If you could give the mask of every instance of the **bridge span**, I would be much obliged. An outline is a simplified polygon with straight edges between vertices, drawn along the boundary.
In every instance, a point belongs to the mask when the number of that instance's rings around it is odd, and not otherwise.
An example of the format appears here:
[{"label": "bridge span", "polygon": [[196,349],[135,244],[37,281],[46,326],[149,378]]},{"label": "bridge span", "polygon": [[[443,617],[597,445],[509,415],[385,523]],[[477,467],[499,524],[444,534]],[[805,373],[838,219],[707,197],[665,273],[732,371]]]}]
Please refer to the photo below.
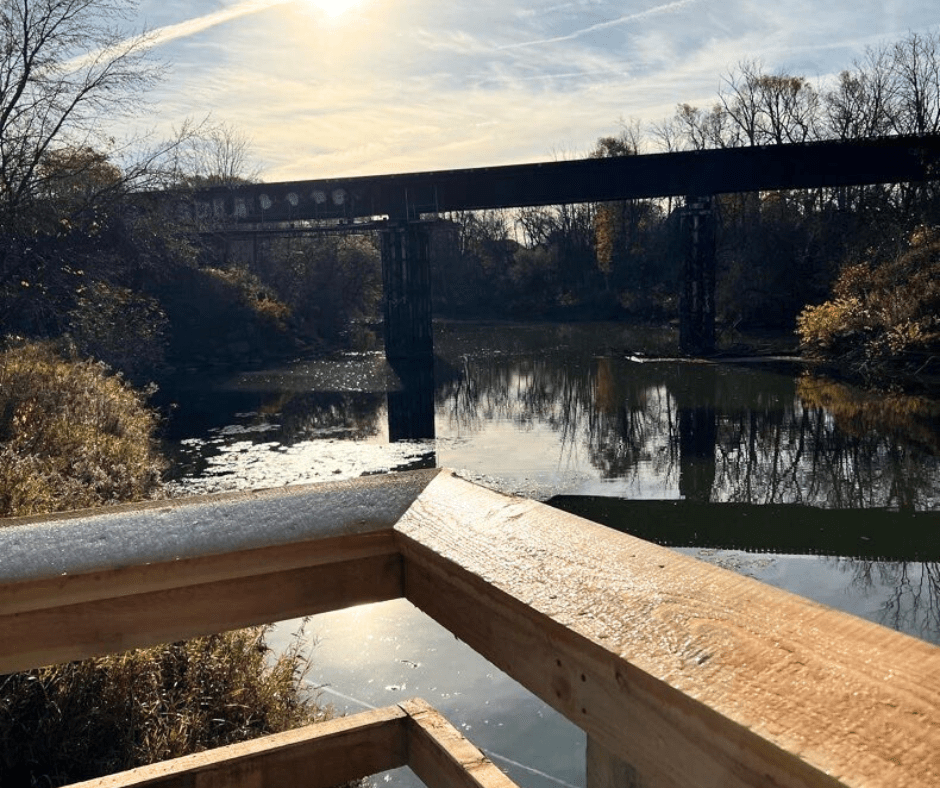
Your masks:
[{"label": "bridge span", "polygon": [[390,359],[424,357],[432,352],[428,229],[420,220],[443,212],[672,197],[685,197],[686,250],[680,292],[680,351],[697,356],[714,350],[715,281],[713,197],[720,194],[774,190],[842,187],[886,183],[923,182],[940,178],[940,135],[931,135],[718,149],[399,174],[253,184],[198,190],[182,199],[196,220],[219,222],[229,232],[283,224],[313,233],[318,222],[331,225],[381,222],[385,307],[386,353]]}]

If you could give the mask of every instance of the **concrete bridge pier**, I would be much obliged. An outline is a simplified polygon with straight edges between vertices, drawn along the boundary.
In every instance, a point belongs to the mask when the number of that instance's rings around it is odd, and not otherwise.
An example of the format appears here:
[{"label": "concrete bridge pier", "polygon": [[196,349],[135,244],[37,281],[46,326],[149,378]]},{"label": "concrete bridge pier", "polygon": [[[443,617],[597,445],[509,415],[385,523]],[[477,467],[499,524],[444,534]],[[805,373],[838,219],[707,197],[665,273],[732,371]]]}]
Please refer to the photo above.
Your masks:
[{"label": "concrete bridge pier", "polygon": [[679,307],[680,331],[679,346],[681,354],[696,356],[712,353],[715,347],[715,220],[711,197],[687,197],[682,217],[685,243],[685,249],[680,288]]},{"label": "concrete bridge pier", "polygon": [[430,269],[430,233],[428,223],[391,220],[381,232],[384,297],[384,337],[386,357],[397,378],[390,388],[388,396],[389,420],[390,441],[434,438],[434,411],[433,342],[431,314]]}]

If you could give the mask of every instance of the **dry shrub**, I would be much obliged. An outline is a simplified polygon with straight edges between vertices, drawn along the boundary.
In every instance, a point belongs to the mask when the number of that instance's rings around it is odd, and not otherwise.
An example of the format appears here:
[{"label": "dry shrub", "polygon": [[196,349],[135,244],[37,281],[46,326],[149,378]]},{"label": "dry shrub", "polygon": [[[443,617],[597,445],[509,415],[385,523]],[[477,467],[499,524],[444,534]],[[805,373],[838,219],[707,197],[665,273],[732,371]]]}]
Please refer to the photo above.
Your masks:
[{"label": "dry shrub", "polygon": [[284,331],[291,317],[291,309],[277,297],[273,289],[264,284],[256,275],[244,268],[233,267],[228,269],[208,268],[203,269],[204,273],[216,280],[234,289],[241,304],[249,309],[277,330]]},{"label": "dry shrub", "polygon": [[811,354],[852,361],[868,367],[909,365],[913,368],[923,367],[940,354],[940,230],[921,227],[911,235],[908,250],[896,258],[876,265],[863,262],[844,267],[833,287],[835,299],[818,306],[806,307],[798,318],[797,325],[802,347]]},{"label": "dry shrub", "polygon": [[259,627],[0,677],[0,785],[63,785],[195,752],[247,740],[329,718],[331,710],[320,708],[299,690],[309,664],[301,646],[302,632],[288,651],[275,660],[264,640],[266,628]]},{"label": "dry shrub", "polygon": [[0,355],[0,517],[68,510],[147,498],[158,492],[163,464],[154,440],[156,416],[144,406],[144,397],[99,363],[64,359],[47,343],[30,343],[12,347]]},{"label": "dry shrub", "polygon": [[156,299],[124,287],[98,282],[84,288],[69,315],[69,326],[71,335],[82,354],[102,361],[133,379],[140,381],[151,379],[164,363],[170,327],[168,319]]},{"label": "dry shrub", "polygon": [[[48,786],[61,785],[293,728],[330,716],[305,694],[302,680],[308,665],[301,633],[287,652],[274,660],[264,641],[265,628],[254,628],[115,655],[0,676],[0,785]],[[100,364],[61,357],[48,343],[18,345],[0,354],[0,513],[7,516],[50,512],[144,498],[159,493],[162,462],[154,443],[155,416],[144,405],[144,397]]]}]

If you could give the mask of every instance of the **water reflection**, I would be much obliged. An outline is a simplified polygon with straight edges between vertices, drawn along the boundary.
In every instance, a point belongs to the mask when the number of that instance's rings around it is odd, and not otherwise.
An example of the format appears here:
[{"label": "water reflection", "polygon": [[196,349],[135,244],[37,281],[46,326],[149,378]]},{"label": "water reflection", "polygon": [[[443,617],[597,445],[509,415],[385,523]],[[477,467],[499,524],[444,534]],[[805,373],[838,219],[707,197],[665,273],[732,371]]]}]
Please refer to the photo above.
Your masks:
[{"label": "water reflection", "polygon": [[[623,352],[626,341],[645,341],[615,327],[536,327],[443,330],[434,369],[412,365],[390,366],[376,353],[297,363],[281,369],[240,373],[207,385],[202,380],[169,395],[185,403],[171,423],[169,441],[232,437],[285,447],[326,439],[378,444],[408,440],[424,440],[428,464],[438,459],[482,472],[487,464],[507,466],[507,453],[519,471],[553,462],[558,469],[555,492],[570,492],[586,476],[612,485],[604,494],[701,502],[788,503],[827,508],[890,508],[908,511],[940,510],[940,403],[922,398],[870,395],[807,373],[795,365],[722,365],[641,359]],[[183,474],[199,474],[192,465]]]},{"label": "water reflection", "polygon": [[860,594],[873,596],[880,587],[891,589],[883,600],[877,619],[883,625],[940,644],[940,561],[920,562],[906,561],[886,563],[852,559],[839,559],[838,563],[841,569],[851,574],[853,588]]},{"label": "water reflection", "polygon": [[[940,557],[940,404],[925,398],[869,395],[810,373],[798,362],[699,364],[653,357],[650,350],[674,342],[668,334],[597,324],[577,326],[446,326],[439,329],[434,369],[390,368],[380,354],[370,353],[294,363],[281,369],[238,373],[210,384],[193,382],[169,434],[177,448],[178,491],[193,493],[324,480],[441,464],[502,490],[545,500],[555,495],[602,496],[607,506],[653,500],[646,509],[628,513],[642,537],[699,550],[745,550],[850,557],[882,583],[894,578],[905,587],[898,600],[918,600],[919,609],[936,624],[936,603],[925,590],[914,594],[913,573],[929,589]],[[657,505],[672,505],[681,520],[672,526],[658,514]],[[885,613],[886,620],[911,618],[905,613]]]},{"label": "water reflection", "polygon": [[590,462],[604,479],[628,479],[641,473],[654,478],[662,498],[678,497],[699,502],[792,503],[829,508],[893,508],[922,511],[940,508],[938,496],[938,408],[928,400],[897,397],[867,400],[843,395],[836,410],[830,403],[846,387],[805,374],[735,366],[660,362],[637,363],[624,358],[568,359],[517,357],[504,355],[465,357],[461,378],[437,389],[438,408],[452,430],[471,432],[492,421],[511,422],[522,432],[539,423],[557,432],[562,452],[586,448]]},{"label": "water reflection", "polygon": [[[841,602],[887,625],[940,642],[940,591],[937,584],[940,550],[940,403],[921,397],[868,394],[809,372],[796,362],[700,364],[633,357],[625,353],[593,356],[568,338],[550,352],[526,350],[487,354],[470,350],[463,355],[459,379],[437,389],[438,411],[451,432],[470,434],[488,429],[493,421],[512,424],[520,441],[542,428],[557,434],[558,465],[577,466],[583,457],[610,488],[586,485],[595,496],[575,495],[553,501],[556,505],[662,544],[701,549],[699,558],[723,560],[729,551],[833,556],[840,569],[851,573],[855,603]],[[818,576],[789,581],[791,589],[812,596]],[[865,610],[864,596],[882,598],[877,610]]]},{"label": "water reflection", "polygon": [[[404,360],[398,359],[391,365],[396,378],[389,387],[387,396],[388,416],[388,433],[390,441],[433,439],[435,435],[434,378],[434,369],[432,360]],[[427,467],[435,467],[432,456]]]}]

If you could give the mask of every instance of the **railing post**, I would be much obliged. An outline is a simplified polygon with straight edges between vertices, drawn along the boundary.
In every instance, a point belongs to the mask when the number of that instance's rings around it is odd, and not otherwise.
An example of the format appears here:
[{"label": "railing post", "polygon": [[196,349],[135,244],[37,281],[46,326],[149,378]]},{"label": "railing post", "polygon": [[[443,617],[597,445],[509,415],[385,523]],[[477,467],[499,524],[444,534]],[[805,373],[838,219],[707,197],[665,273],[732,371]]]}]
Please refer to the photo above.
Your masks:
[{"label": "railing post", "polygon": [[687,197],[683,213],[683,222],[686,249],[684,257],[679,303],[680,321],[680,352],[687,355],[700,355],[710,353],[715,349],[715,231],[711,197]]},{"label": "railing post", "polygon": [[613,755],[590,735],[588,735],[586,749],[586,788],[653,788],[641,781],[635,768]]}]

